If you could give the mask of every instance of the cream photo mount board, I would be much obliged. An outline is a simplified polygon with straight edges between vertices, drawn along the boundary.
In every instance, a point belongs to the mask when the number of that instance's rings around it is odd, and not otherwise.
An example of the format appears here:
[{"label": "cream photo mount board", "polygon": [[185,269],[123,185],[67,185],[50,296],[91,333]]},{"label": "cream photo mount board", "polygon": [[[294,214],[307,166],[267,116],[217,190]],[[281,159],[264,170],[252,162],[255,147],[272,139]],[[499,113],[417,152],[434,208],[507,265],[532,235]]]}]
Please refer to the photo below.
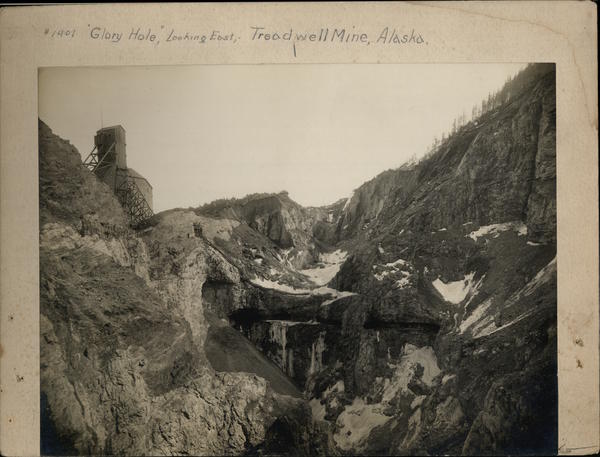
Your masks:
[{"label": "cream photo mount board", "polygon": [[548,62],[556,65],[557,266],[559,413],[559,454],[592,454],[598,451],[600,430],[598,344],[598,238],[597,43],[596,4],[589,2],[491,2],[411,2],[276,4],[152,4],[58,5],[3,8],[0,13],[0,324],[0,452],[4,455],[35,455],[40,453],[39,347],[38,84],[39,69],[53,67],[306,64],[509,63]]}]

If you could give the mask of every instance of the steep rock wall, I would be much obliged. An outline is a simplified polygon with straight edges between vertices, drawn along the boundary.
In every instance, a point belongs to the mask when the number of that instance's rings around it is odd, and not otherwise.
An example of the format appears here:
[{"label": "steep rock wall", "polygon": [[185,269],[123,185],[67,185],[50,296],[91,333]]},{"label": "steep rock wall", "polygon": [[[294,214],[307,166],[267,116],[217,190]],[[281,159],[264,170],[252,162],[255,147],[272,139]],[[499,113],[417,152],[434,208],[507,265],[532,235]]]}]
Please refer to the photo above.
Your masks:
[{"label": "steep rock wall", "polygon": [[[206,343],[217,320],[203,307],[202,291],[205,281],[239,281],[238,270],[201,239],[178,239],[177,234],[158,243],[149,235],[142,239],[127,229],[118,204],[110,192],[83,168],[75,150],[40,124],[40,175],[46,195],[41,201],[43,212],[40,242],[40,327],[42,423],[46,425],[41,451],[49,454],[69,451],[94,454],[238,454],[262,447],[268,449],[282,421],[297,425],[287,431],[292,434],[313,434],[313,444],[304,442],[304,452],[316,452],[317,446],[328,446],[326,435],[313,426],[307,404],[291,392],[278,393],[278,386],[287,381],[283,374],[263,369],[271,363],[242,344],[240,348],[254,354],[257,374],[232,366],[215,368],[207,355]],[[210,355],[221,359],[227,356],[224,346],[212,344]],[[73,179],[72,193],[63,193],[62,182],[68,187]],[[244,339],[235,331],[233,342]]]}]

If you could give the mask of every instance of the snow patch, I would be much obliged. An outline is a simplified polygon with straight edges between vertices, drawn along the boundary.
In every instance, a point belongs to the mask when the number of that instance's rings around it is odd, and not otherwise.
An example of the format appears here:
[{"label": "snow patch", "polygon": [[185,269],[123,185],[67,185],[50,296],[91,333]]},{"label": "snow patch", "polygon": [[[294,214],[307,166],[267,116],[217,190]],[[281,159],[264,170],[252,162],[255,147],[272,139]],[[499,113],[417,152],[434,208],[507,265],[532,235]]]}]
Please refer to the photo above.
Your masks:
[{"label": "snow patch", "polygon": [[419,395],[421,396],[414,397],[416,398],[412,401],[410,406],[412,410],[413,410],[422,404],[423,401],[426,397],[426,395]]},{"label": "snow patch", "polygon": [[322,396],[325,397],[329,397],[331,393],[335,393],[336,392],[341,393],[345,392],[345,385],[343,380],[338,380],[334,385],[329,387],[323,392]]},{"label": "snow patch", "polygon": [[[537,273],[535,277],[530,281],[520,290],[509,299],[508,302],[513,302],[523,295],[529,295],[534,292],[536,288],[542,285],[551,279],[556,269],[556,256],[552,261],[551,261]],[[485,319],[472,330],[474,338],[478,338],[490,335],[503,330],[534,314],[538,309],[534,308],[524,312],[511,321],[499,327],[497,327],[491,316]]]},{"label": "snow patch", "polygon": [[340,265],[327,265],[321,267],[299,270],[299,272],[303,274],[309,278],[311,282],[317,285],[324,285],[333,279],[340,269]]},{"label": "snow patch", "polygon": [[534,314],[535,310],[529,310],[516,318],[510,322],[498,327],[492,322],[491,324],[484,328],[475,335],[475,338],[479,338],[481,337],[490,335],[507,328],[522,320],[530,315]]},{"label": "snow patch", "polygon": [[339,404],[336,393],[343,393],[345,389],[344,380],[340,380],[321,393],[320,399],[318,398],[314,398],[308,401],[312,411],[313,419],[322,421],[326,420],[325,417],[327,410],[327,405],[331,408],[336,408]]},{"label": "snow patch", "polygon": [[[394,282],[394,287],[398,289],[403,289],[411,284],[408,276],[406,276]],[[408,272],[402,271],[403,274],[407,274],[410,275]]]},{"label": "snow patch", "polygon": [[454,374],[450,375],[444,375],[442,379],[442,384],[444,384],[448,382],[450,380],[455,378],[457,376]]},{"label": "snow patch", "polygon": [[432,284],[445,300],[453,304],[457,304],[463,301],[470,292],[476,293],[477,290],[481,282],[481,280],[476,283],[474,281],[475,272],[473,272],[466,275],[463,280],[461,280],[445,283],[438,277]]},{"label": "snow patch", "polygon": [[311,408],[313,420],[320,421],[325,421],[326,409],[325,405],[321,403],[319,399],[314,398],[309,401],[309,405]]},{"label": "snow patch", "polygon": [[329,287],[323,286],[313,289],[309,289],[295,288],[292,286],[268,279],[257,277],[250,280],[251,283],[260,287],[268,289],[277,290],[288,294],[299,295],[314,295],[312,296],[331,295],[335,299],[336,299],[357,294],[350,292],[337,290]]},{"label": "snow patch", "polygon": [[337,292],[337,296],[331,299],[327,300],[322,303],[321,302],[321,307],[323,307],[327,306],[344,297],[355,295],[356,295],[356,293],[344,291],[334,291]]},{"label": "snow patch", "polygon": [[321,264],[314,268],[299,270],[299,272],[307,276],[315,284],[321,286],[327,284],[337,274],[347,257],[347,252],[346,252],[339,249],[331,253],[323,253],[319,255],[319,260]]},{"label": "snow patch", "polygon": [[355,191],[353,191],[353,192],[349,198],[347,198],[347,199],[344,206],[342,210],[343,212],[347,210],[355,194]]},{"label": "snow patch", "polygon": [[489,298],[482,303],[465,319],[464,319],[460,325],[459,330],[461,334],[465,333],[467,329],[475,324],[485,317],[486,313],[490,307],[492,303],[492,298]]},{"label": "snow patch", "polygon": [[402,259],[399,259],[394,262],[388,263],[383,266],[389,268],[394,268],[398,266],[403,266],[408,265],[408,262]]},{"label": "snow patch", "polygon": [[[417,347],[408,343],[404,345],[400,359],[397,364],[387,363],[394,371],[392,377],[384,380],[382,398],[379,403],[367,404],[361,397],[356,397],[351,405],[346,406],[344,410],[338,417],[336,424],[338,429],[334,436],[335,443],[343,450],[347,451],[351,450],[358,451],[363,450],[368,437],[373,429],[386,423],[393,418],[383,413],[399,392],[409,393],[408,384],[415,374],[419,365],[424,369],[421,379],[427,386],[432,386],[433,380],[440,372],[434,350],[429,346]],[[411,408],[417,408],[424,400],[426,396],[417,396],[411,404]]]},{"label": "snow patch", "polygon": [[319,258],[322,262],[329,263],[341,263],[346,260],[347,256],[347,252],[346,252],[339,249],[330,253],[323,253],[319,254]]},{"label": "snow patch", "polygon": [[377,273],[374,273],[374,277],[379,281],[381,281],[388,276],[394,274],[401,273],[404,277],[397,281],[397,286],[402,288],[409,284],[409,279],[411,275],[411,272],[406,270],[400,270],[400,266],[407,266],[410,270],[410,263],[402,259],[395,260],[396,261],[382,265],[373,265],[372,269],[377,271],[378,270],[382,270]]},{"label": "snow patch", "polygon": [[516,230],[519,236],[523,236],[527,235],[527,226],[520,221],[512,221],[514,222],[509,222],[497,224],[493,224],[479,227],[479,229],[471,232],[465,237],[469,237],[475,241],[482,237],[489,235],[493,235],[494,238],[497,238],[500,234],[502,232],[510,230]]},{"label": "snow patch", "polygon": [[484,318],[471,328],[471,332],[474,338],[478,338],[481,334],[486,332],[491,329],[495,328],[494,315],[489,315]]},{"label": "snow patch", "polygon": [[408,392],[408,384],[414,375],[418,364],[424,369],[421,379],[426,385],[431,386],[434,378],[440,373],[435,353],[432,347],[428,346],[418,348],[415,346],[407,343],[403,348],[401,359],[398,364],[388,363],[388,365],[395,370],[391,379],[386,378],[384,382],[384,388],[382,402],[387,403],[393,400],[398,392]]},{"label": "snow patch", "polygon": [[364,448],[365,442],[372,430],[388,422],[392,418],[382,413],[382,406],[378,404],[367,405],[362,398],[356,397],[351,405],[347,406],[344,410],[338,417],[336,423],[338,430],[334,435],[334,439],[336,443],[341,449],[346,451],[354,449],[359,450]]},{"label": "snow patch", "polygon": [[301,295],[306,294],[310,294],[311,290],[307,289],[298,289],[286,284],[282,284],[276,281],[258,277],[250,280],[250,282],[253,284],[264,288],[276,290],[290,294],[296,294]]},{"label": "snow patch", "polygon": [[551,275],[556,269],[556,255],[546,266],[539,271],[536,275],[523,289],[523,294],[527,295],[531,294],[535,288],[542,284],[546,282],[551,279]]},{"label": "snow patch", "polygon": [[355,295],[357,293],[346,291],[339,291],[335,289],[323,286],[312,290],[310,292],[311,295],[332,295],[334,299],[338,299],[344,297]]}]

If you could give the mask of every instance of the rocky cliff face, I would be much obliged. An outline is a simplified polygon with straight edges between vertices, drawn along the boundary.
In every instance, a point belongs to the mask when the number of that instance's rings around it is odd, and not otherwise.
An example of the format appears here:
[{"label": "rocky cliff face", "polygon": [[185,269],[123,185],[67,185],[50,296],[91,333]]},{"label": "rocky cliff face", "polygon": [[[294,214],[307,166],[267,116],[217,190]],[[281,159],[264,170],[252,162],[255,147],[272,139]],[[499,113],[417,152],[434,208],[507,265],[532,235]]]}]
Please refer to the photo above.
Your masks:
[{"label": "rocky cliff face", "polygon": [[293,264],[299,268],[314,260],[315,250],[313,235],[313,227],[319,222],[325,222],[328,218],[328,210],[320,208],[304,208],[289,198],[288,193],[284,191],[277,194],[252,194],[242,199],[220,200],[203,206],[196,210],[196,214],[217,218],[225,218],[244,223],[256,232],[265,237],[281,249],[292,249],[298,252],[304,250],[306,255],[293,258]]},{"label": "rocky cliff face", "polygon": [[268,445],[270,437],[282,433],[302,436],[304,453],[329,452],[327,434],[311,423],[310,410],[294,385],[269,361],[233,329],[224,340],[219,329],[224,324],[202,304],[203,287],[206,282],[240,282],[237,270],[202,238],[183,239],[173,230],[157,245],[153,236],[143,238],[129,230],[113,194],[83,168],[77,152],[40,122],[40,165],[42,208],[40,247],[41,391],[44,453],[140,454],[237,454]]},{"label": "rocky cliff face", "polygon": [[556,298],[555,91],[553,65],[525,69],[506,101],[458,130],[422,162],[385,172],[357,188],[350,198],[322,208],[302,208],[285,194],[254,194],[242,199],[217,201],[197,209],[173,210],[158,214],[136,233],[125,227],[121,210],[109,190],[83,169],[73,148],[40,125],[42,399],[48,440],[80,452],[230,454],[296,453],[301,454],[490,454],[555,451],[557,435]]}]

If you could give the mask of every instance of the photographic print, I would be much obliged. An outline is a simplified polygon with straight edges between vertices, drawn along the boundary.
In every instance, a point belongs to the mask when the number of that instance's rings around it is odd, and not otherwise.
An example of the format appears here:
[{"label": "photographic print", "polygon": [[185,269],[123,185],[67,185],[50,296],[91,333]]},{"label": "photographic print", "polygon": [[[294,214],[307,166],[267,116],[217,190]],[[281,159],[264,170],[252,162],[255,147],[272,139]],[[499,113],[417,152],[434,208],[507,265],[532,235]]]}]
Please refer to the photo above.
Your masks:
[{"label": "photographic print", "polygon": [[472,455],[556,454],[558,445],[556,146],[556,76],[554,63],[325,64],[51,67],[39,69],[40,452],[44,455]]}]

